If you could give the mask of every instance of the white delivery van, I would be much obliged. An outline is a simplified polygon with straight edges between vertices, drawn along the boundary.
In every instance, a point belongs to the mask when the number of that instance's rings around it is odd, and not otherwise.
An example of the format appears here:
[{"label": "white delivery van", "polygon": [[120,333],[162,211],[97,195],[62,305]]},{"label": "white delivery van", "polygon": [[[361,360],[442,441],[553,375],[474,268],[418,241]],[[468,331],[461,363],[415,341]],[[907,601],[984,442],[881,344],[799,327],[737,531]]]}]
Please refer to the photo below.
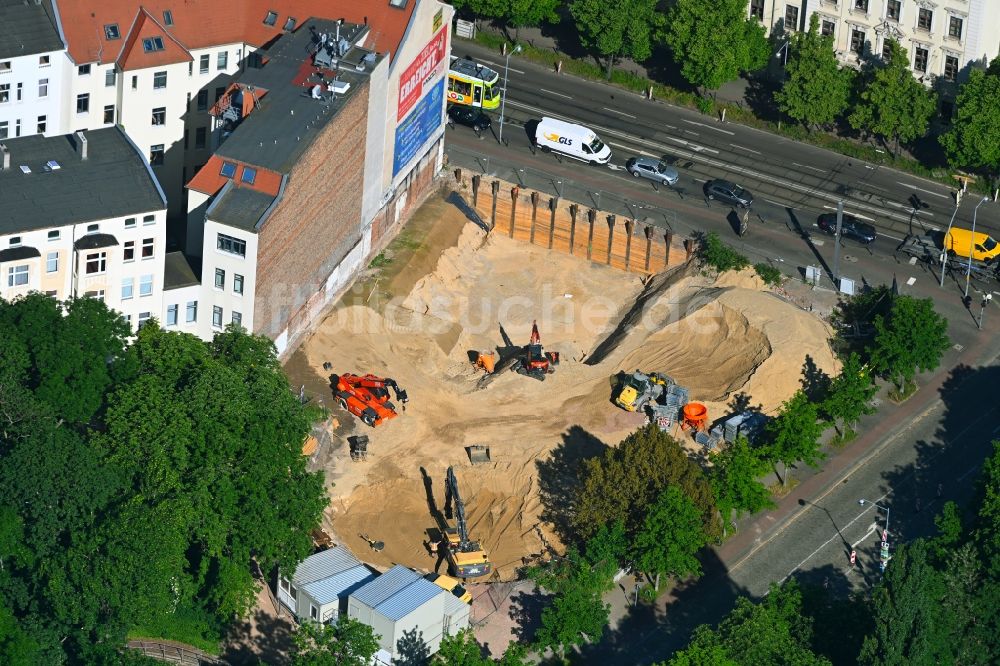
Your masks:
[{"label": "white delivery van", "polygon": [[535,133],[535,144],[544,151],[553,151],[569,157],[594,164],[607,164],[611,158],[611,150],[593,131],[584,126],[546,117],[542,117],[538,124]]}]

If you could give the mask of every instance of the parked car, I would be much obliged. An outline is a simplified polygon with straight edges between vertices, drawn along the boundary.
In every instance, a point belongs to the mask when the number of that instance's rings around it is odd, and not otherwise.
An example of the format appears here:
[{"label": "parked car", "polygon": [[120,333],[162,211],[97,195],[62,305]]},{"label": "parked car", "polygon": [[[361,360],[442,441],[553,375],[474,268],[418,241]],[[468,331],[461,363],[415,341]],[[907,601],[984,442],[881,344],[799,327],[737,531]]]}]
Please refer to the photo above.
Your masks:
[{"label": "parked car", "polygon": [[657,182],[666,184],[672,186],[677,183],[679,176],[678,172],[664,161],[653,158],[640,156],[629,159],[626,163],[626,169],[635,177],[642,177]]},{"label": "parked car", "polygon": [[[842,220],[841,231],[841,237],[852,239],[864,244],[872,243],[877,237],[875,226],[862,221],[856,217],[845,213]],[[831,235],[835,235],[837,218],[836,213],[825,213],[818,216],[817,225],[821,230]]]},{"label": "parked car", "polygon": [[484,132],[491,128],[491,119],[479,109],[465,106],[453,105],[448,108],[447,113],[452,122],[471,127],[478,132]]},{"label": "parked car", "polygon": [[753,194],[736,184],[729,181],[718,179],[707,181],[705,188],[705,193],[708,199],[713,199],[734,205],[749,208],[753,201]]}]

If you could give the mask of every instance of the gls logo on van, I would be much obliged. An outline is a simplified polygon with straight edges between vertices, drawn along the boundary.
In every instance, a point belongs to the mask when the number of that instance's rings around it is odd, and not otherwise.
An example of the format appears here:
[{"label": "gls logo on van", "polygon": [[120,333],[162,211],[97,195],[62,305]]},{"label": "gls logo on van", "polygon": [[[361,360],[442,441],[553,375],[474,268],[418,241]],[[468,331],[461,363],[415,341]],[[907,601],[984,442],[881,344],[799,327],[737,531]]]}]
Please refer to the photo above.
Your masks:
[{"label": "gls logo on van", "polygon": [[559,136],[558,134],[550,133],[543,134],[547,140],[565,145],[572,145],[573,143],[572,139],[564,137]]}]

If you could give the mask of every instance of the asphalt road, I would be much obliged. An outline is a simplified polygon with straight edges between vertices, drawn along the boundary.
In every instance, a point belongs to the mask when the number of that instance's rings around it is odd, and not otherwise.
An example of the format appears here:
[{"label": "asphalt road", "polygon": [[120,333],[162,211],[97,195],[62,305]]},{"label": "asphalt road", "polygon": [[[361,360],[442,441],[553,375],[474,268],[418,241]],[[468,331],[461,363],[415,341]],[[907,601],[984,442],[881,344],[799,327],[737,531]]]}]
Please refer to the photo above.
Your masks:
[{"label": "asphalt road", "polygon": [[[756,194],[758,205],[827,210],[835,210],[838,201],[843,199],[846,211],[872,221],[882,234],[901,238],[911,233],[945,229],[955,209],[953,191],[938,183],[732,123],[722,123],[712,117],[571,76],[560,74],[513,56],[510,63],[503,135],[513,151],[528,151],[528,139],[521,125],[545,115],[583,124],[595,130],[613,149],[612,167],[622,167],[627,158],[637,154],[675,158],[682,171],[681,187],[700,197],[700,180],[725,177],[743,185]],[[453,54],[470,56],[497,69],[503,76],[503,57],[470,42],[455,41]],[[992,232],[1000,232],[1000,204],[990,203],[980,206],[976,227]],[[970,228],[977,197],[970,194],[962,197],[955,223]],[[543,163],[557,159],[550,155],[539,155]],[[578,173],[585,167],[576,161],[571,168]]]}]

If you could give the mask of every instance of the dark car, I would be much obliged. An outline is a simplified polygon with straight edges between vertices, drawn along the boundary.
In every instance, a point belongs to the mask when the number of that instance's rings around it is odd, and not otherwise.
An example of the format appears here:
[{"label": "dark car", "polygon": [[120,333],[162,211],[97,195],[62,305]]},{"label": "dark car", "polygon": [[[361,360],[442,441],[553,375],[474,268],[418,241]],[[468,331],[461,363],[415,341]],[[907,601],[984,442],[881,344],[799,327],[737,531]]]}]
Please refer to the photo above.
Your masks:
[{"label": "dark car", "polygon": [[[862,221],[854,216],[845,213],[842,220],[841,231],[841,237],[852,239],[864,244],[871,244],[877,236],[875,227]],[[817,226],[823,231],[831,235],[835,235],[837,217],[836,213],[825,213],[818,216]]]},{"label": "dark car", "polygon": [[452,122],[464,125],[471,127],[478,132],[482,132],[491,129],[491,119],[479,109],[472,107],[454,105],[449,107],[447,113]]},{"label": "dark car", "polygon": [[705,194],[708,199],[713,199],[734,205],[749,208],[753,201],[753,194],[736,184],[725,180],[717,179],[708,181],[705,186]]},{"label": "dark car", "polygon": [[643,157],[630,158],[626,163],[626,169],[635,177],[643,177],[653,181],[666,184],[672,186],[676,184],[678,180],[678,172],[664,161],[655,158]]}]

